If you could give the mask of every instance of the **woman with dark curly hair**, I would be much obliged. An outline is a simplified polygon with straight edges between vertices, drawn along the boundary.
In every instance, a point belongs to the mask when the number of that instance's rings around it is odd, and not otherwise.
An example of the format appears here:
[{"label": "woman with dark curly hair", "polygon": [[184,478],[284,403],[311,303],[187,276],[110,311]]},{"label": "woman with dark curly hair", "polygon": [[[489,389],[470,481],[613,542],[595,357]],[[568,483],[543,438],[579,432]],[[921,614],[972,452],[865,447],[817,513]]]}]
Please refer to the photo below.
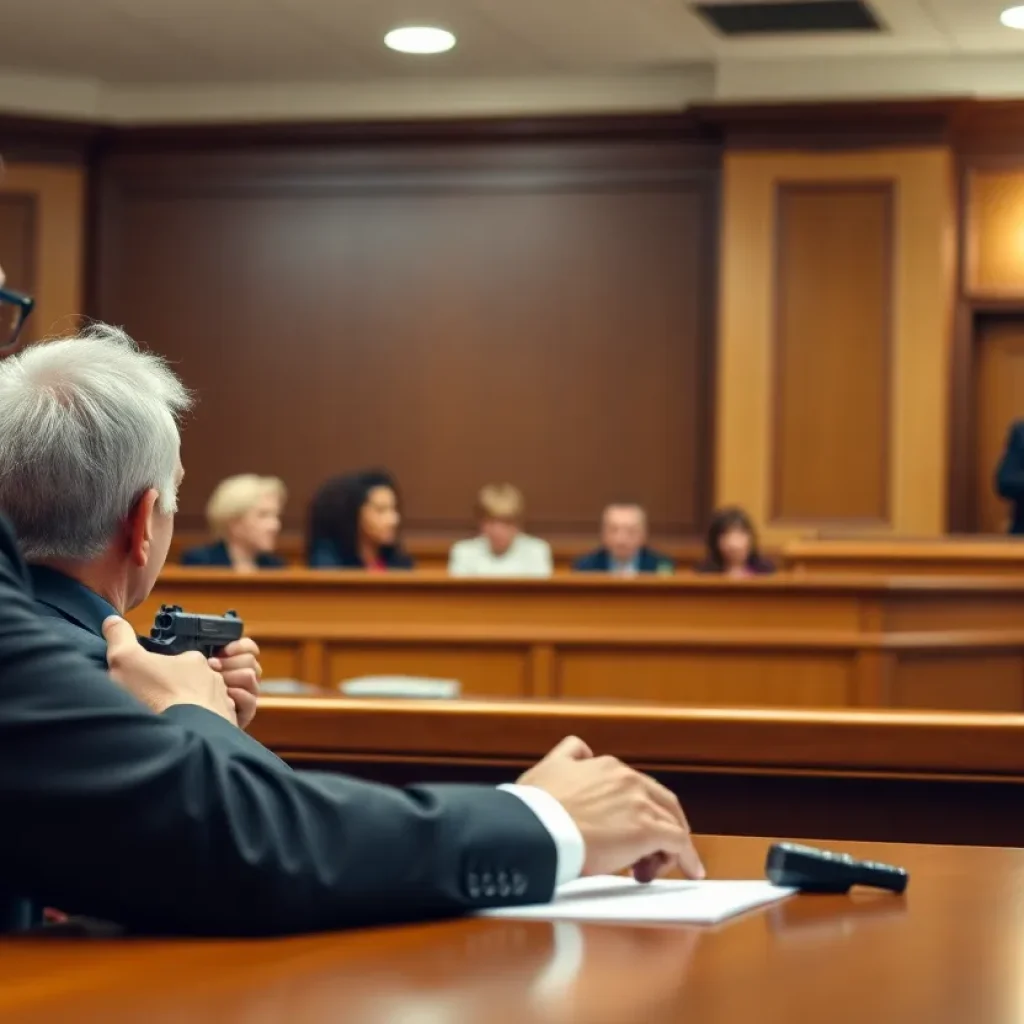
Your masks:
[{"label": "woman with dark curly hair", "polygon": [[714,513],[708,530],[706,542],[706,558],[695,568],[698,573],[727,575],[734,577],[746,577],[772,574],[775,570],[774,565],[759,554],[757,535],[751,519],[743,509],[736,507],[722,508]]},{"label": "woman with dark curly hair", "polygon": [[398,491],[393,477],[384,470],[366,470],[330,479],[322,486],[310,504],[307,540],[307,564],[315,568],[348,568],[382,571],[413,568],[414,562],[400,545],[399,534],[401,519]]}]

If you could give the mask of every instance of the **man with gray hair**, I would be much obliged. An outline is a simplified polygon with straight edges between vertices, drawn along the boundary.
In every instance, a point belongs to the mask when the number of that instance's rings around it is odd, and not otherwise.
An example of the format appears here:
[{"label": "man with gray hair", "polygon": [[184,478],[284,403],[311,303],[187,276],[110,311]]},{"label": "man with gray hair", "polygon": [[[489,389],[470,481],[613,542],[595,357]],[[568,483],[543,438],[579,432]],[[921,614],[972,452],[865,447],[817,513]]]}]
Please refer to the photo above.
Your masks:
[{"label": "man with gray hair", "polygon": [[[95,323],[77,337],[31,346],[0,364],[0,508],[12,524],[30,569],[36,600],[54,628],[100,667],[107,668],[107,645],[101,628],[105,619],[136,607],[149,596],[168,554],[182,475],[178,418],[192,405],[188,390],[160,357],[139,350],[130,337],[118,328]],[[254,715],[260,670],[257,647],[252,639],[244,638],[227,647],[213,663],[222,673],[243,728]]]}]

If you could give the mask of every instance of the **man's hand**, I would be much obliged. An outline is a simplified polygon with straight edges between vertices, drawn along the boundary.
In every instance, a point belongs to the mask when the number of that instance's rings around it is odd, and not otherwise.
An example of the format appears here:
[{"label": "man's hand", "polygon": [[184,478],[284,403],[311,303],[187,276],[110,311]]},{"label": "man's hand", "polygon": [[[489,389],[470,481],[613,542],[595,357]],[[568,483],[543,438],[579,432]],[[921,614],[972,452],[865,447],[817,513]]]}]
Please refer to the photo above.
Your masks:
[{"label": "man's hand", "polygon": [[145,705],[159,714],[176,704],[193,704],[201,706],[237,725],[235,709],[221,675],[214,671],[200,652],[190,652],[173,657],[149,652],[140,645],[132,627],[122,619],[112,616],[103,623],[103,632],[108,646],[107,653],[109,673],[113,679]]},{"label": "man's hand", "polygon": [[250,638],[244,637],[229,644],[218,652],[217,656],[209,660],[210,667],[221,674],[229,696],[234,703],[239,728],[247,729],[256,714],[262,674],[262,668],[258,659],[260,652],[257,644]]},{"label": "man's hand", "polygon": [[556,798],[572,817],[584,838],[586,853],[583,875],[609,874],[631,866],[638,881],[649,881],[666,868],[677,864],[688,878],[703,878],[705,873],[692,841],[688,822],[676,797],[655,780],[632,769],[612,756],[594,757],[584,741],[570,736],[518,780],[520,784],[540,787]]}]

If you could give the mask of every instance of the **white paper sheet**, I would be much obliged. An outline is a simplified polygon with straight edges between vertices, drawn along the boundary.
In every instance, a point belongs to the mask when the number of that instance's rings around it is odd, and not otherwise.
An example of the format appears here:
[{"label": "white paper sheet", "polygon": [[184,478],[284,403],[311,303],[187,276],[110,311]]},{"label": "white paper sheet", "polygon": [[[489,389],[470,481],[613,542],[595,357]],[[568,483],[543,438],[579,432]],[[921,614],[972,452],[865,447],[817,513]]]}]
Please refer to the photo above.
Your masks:
[{"label": "white paper sheet", "polygon": [[481,911],[484,916],[557,921],[562,920],[613,923],[683,923],[714,924],[754,908],[778,901],[793,893],[795,889],[776,886],[766,881],[747,880],[739,881],[706,880],[698,881],[657,880],[644,886],[629,878],[614,876],[595,876],[570,882],[560,887],[551,903]]}]

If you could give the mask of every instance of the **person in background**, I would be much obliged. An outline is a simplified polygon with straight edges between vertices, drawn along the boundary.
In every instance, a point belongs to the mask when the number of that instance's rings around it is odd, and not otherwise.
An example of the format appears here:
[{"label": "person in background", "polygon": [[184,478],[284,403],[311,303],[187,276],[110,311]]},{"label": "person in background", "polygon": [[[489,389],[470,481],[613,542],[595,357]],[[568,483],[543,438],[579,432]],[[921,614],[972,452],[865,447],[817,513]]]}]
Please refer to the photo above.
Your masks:
[{"label": "person in background", "polygon": [[323,485],[311,502],[307,540],[307,564],[314,568],[350,568],[380,571],[411,569],[415,563],[402,547],[399,538],[401,518],[397,488],[391,475],[382,470],[368,470],[333,478]]},{"label": "person in background", "polygon": [[706,557],[695,569],[697,573],[726,575],[739,578],[772,574],[775,570],[774,565],[759,554],[756,532],[747,512],[739,508],[731,507],[719,510],[713,515],[706,539]]},{"label": "person in background", "polygon": [[1018,420],[1011,425],[1007,438],[1005,450],[997,468],[995,480],[996,490],[999,496],[1012,504],[1012,512],[1009,525],[1009,533],[1017,535],[1024,534],[1024,420]]},{"label": "person in background", "polygon": [[280,479],[249,474],[243,474],[226,478],[216,487],[207,504],[206,515],[211,531],[218,539],[214,544],[186,550],[180,559],[184,566],[232,567],[236,572],[251,572],[259,569],[278,568],[286,565],[286,561],[273,553],[281,527],[281,513],[286,497],[286,489]]},{"label": "person in background", "polygon": [[514,485],[506,483],[488,485],[482,488],[477,499],[477,513],[480,525],[480,536],[454,543],[449,556],[449,573],[455,576],[525,577],[550,577],[553,571],[550,545],[545,541],[522,532],[525,507],[523,496]]},{"label": "person in background", "polygon": [[604,511],[602,519],[602,547],[578,559],[573,566],[573,570],[579,572],[600,572],[622,577],[631,577],[640,574],[671,574],[674,570],[674,564],[672,560],[646,546],[647,536],[647,519],[645,511],[640,505],[633,503],[617,503],[608,506]]},{"label": "person in background", "polygon": [[[105,618],[121,616],[147,599],[165,562],[173,534],[178,489],[183,475],[177,419],[191,406],[191,395],[161,358],[141,351],[121,329],[96,323],[79,336],[33,345],[0,363],[0,512],[9,518],[27,561],[37,605],[52,629],[100,668],[107,669],[107,647],[102,628]],[[250,638],[243,638],[225,647],[212,662],[221,671],[243,727],[255,714],[260,674],[259,649]]]}]

